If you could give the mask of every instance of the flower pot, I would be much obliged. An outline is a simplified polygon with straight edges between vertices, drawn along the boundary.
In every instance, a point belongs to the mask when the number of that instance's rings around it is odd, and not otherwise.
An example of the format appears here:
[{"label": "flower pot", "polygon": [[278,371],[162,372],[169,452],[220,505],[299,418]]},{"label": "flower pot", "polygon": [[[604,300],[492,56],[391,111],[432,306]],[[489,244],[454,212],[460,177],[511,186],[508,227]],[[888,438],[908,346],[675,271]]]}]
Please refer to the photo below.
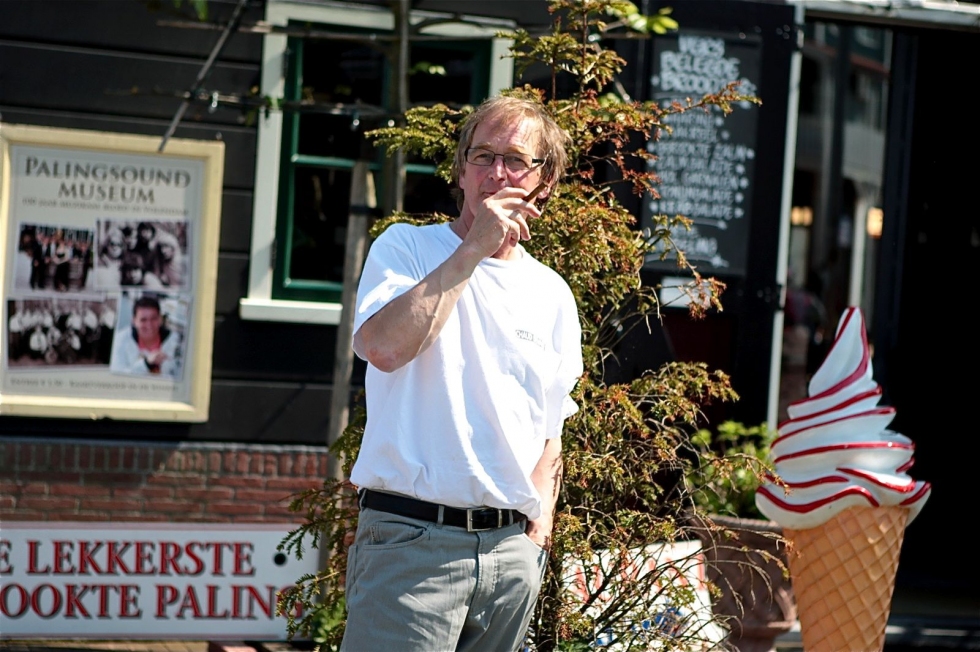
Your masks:
[{"label": "flower pot", "polygon": [[707,579],[721,591],[720,595],[712,600],[713,612],[724,619],[730,631],[727,643],[741,652],[771,652],[775,650],[775,639],[790,630],[797,620],[796,606],[789,577],[785,576],[778,560],[787,566],[785,543],[781,538],[782,528],[772,521],[710,515],[710,521],[698,521],[694,528],[702,542],[707,564]]}]

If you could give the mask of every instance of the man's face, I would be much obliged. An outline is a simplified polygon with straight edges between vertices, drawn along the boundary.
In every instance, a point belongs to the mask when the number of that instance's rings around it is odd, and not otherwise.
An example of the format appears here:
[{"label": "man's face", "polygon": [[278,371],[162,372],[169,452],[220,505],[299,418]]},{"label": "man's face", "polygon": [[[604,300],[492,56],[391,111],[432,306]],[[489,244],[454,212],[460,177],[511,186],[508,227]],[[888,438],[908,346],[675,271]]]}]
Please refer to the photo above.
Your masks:
[{"label": "man's face", "polygon": [[156,338],[159,333],[161,322],[161,317],[159,311],[151,307],[139,307],[133,317],[133,326],[136,328],[139,340]]},{"label": "man's face", "polygon": [[[465,162],[459,176],[459,186],[464,194],[464,203],[460,215],[466,222],[471,220],[484,200],[506,187],[520,187],[529,192],[541,181],[542,167],[538,166],[523,172],[513,172],[505,168],[502,157],[495,157],[493,164],[489,166],[480,166]],[[481,123],[475,129],[469,147],[487,149],[497,154],[518,153],[538,158],[538,140],[535,121],[526,118],[515,124],[498,119]],[[547,190],[538,197],[547,196]]]}]

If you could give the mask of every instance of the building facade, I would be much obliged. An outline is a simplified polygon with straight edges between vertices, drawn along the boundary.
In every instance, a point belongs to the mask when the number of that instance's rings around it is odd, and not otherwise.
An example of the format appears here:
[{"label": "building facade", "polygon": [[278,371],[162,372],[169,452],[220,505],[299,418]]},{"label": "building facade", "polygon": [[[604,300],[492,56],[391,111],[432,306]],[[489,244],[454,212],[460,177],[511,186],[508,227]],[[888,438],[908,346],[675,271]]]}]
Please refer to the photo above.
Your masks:
[{"label": "building facade", "polygon": [[[0,124],[164,138],[187,98],[172,139],[224,143],[212,312],[194,316],[211,324],[207,411],[205,420],[69,418],[4,412],[0,393],[0,518],[8,522],[187,523],[187,528],[272,523],[287,528],[300,520],[284,508],[290,494],[316,485],[331,472],[326,446],[330,424],[349,213],[363,211],[454,212],[448,189],[426,161],[404,160],[405,178],[385,173],[392,159],[367,145],[364,132],[389,123],[400,106],[433,102],[471,104],[515,83],[515,71],[497,31],[517,25],[539,30],[550,22],[544,1],[462,4],[467,20],[458,22],[459,1],[411,1],[411,23],[429,22],[408,50],[408,87],[399,90],[397,67],[387,53],[398,25],[388,1],[265,0],[246,3],[218,57],[207,60],[241,4],[234,0],[209,0],[209,30],[201,28],[184,2],[9,0],[0,4]],[[754,152],[733,179],[743,185],[724,233],[704,227],[705,269],[728,283],[724,312],[692,325],[680,311],[667,310],[662,330],[624,342],[619,373],[630,374],[671,359],[703,360],[730,373],[742,401],[712,419],[735,418],[748,423],[779,422],[788,402],[806,394],[805,382],[846,305],[861,305],[869,321],[876,376],[898,414],[894,427],[917,443],[915,477],[934,482],[933,499],[909,532],[900,569],[897,604],[910,594],[956,600],[950,614],[978,607],[980,567],[974,560],[937,563],[935,534],[951,515],[978,450],[958,406],[968,405],[974,384],[958,380],[977,358],[978,343],[968,315],[969,283],[980,266],[980,213],[967,195],[980,172],[974,153],[980,144],[964,97],[980,51],[980,4],[948,2],[881,5],[872,2],[703,0],[674,7],[681,31],[660,41],[623,41],[615,46],[629,62],[623,86],[637,100],[663,93],[664,54],[681,49],[680,37],[721,44],[764,100],[759,112],[711,133]],[[47,301],[84,294],[80,287],[31,287],[14,294],[5,286],[3,374],[18,373],[12,345],[13,299]],[[18,250],[9,234],[2,254],[10,283]],[[363,378],[363,363],[354,360],[349,398],[354,401]],[[369,207],[350,193],[365,168]],[[667,272],[651,264],[644,272],[650,282],[661,282]],[[650,204],[637,200],[631,207],[641,221]],[[637,2],[647,14],[672,3]],[[908,613],[935,616],[913,599]],[[953,438],[953,466],[940,445]]]}]

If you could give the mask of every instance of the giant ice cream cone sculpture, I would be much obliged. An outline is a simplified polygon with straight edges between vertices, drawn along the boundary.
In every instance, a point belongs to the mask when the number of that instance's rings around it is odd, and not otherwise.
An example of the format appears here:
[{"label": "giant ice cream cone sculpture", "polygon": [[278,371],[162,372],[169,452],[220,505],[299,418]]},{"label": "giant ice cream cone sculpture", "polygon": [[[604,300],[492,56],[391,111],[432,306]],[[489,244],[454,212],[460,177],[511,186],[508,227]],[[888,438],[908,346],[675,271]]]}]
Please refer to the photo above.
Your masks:
[{"label": "giant ice cream cone sculpture", "polygon": [[792,542],[789,563],[805,652],[880,651],[883,646],[905,526],[914,519],[932,491],[929,483],[914,481],[905,472],[912,466],[914,445],[909,438],[885,428],[895,416],[894,408],[877,406],[882,390],[874,381],[863,318],[858,308],[850,308],[842,315],[830,353],[809,384],[809,397],[788,407],[789,419],[779,426],[779,435],[770,448],[774,466],[782,484],[775,481],[761,486],[755,500],[762,513],[783,526],[784,536]]}]

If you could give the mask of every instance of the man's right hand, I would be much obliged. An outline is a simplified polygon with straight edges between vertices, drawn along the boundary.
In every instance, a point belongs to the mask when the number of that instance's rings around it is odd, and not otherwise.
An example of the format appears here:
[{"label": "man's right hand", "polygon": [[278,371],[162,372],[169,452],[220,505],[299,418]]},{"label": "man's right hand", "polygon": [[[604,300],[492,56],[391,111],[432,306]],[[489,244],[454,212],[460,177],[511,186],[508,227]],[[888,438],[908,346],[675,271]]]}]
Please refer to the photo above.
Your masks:
[{"label": "man's right hand", "polygon": [[[464,234],[460,254],[478,257],[475,264],[487,257],[506,258],[521,240],[529,240],[531,236],[527,219],[541,217],[541,211],[531,202],[523,200],[527,192],[519,187],[505,187],[483,201]],[[466,229],[465,224],[461,218],[456,223]]]}]

